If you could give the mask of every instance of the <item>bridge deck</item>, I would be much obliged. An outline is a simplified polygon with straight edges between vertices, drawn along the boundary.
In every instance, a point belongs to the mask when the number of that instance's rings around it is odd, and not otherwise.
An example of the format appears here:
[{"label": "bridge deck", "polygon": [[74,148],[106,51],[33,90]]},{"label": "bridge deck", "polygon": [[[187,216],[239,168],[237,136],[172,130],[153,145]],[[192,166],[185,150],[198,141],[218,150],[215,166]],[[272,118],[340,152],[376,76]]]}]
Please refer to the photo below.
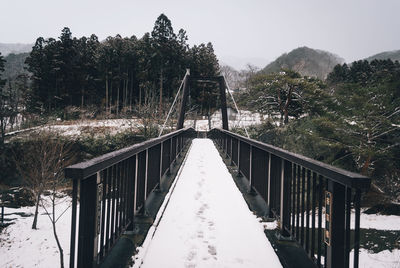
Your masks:
[{"label": "bridge deck", "polygon": [[186,161],[181,169],[171,195],[158,226],[153,235],[150,231],[144,246],[140,251],[142,260],[136,263],[136,267],[278,267],[282,267],[279,260],[264,233],[262,225],[248,207],[211,140],[205,139],[194,139],[188,154]]}]

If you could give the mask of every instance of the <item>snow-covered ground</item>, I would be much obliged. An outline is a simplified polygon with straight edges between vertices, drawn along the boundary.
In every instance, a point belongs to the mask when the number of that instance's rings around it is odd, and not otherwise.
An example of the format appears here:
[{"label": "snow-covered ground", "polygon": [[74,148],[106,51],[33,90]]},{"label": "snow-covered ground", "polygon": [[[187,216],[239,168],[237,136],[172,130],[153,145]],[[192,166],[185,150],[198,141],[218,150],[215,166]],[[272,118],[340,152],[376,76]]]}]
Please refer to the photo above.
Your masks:
[{"label": "snow-covered ground", "polygon": [[[360,220],[360,228],[368,229],[387,230],[400,230],[400,216],[388,215],[366,214],[361,213]],[[354,214],[353,214],[351,218],[352,226],[354,226],[353,223],[355,219]]]},{"label": "snow-covered ground", "polygon": [[[359,267],[362,268],[399,268],[400,266],[400,250],[396,249],[391,251],[387,250],[382,251],[378,253],[372,253],[365,249],[360,249],[359,258]],[[353,261],[353,254],[350,254],[350,262],[352,265]]]},{"label": "snow-covered ground", "polygon": [[246,203],[211,140],[205,139],[195,139],[189,152],[185,163],[177,180],[176,185],[160,222],[154,233],[150,233],[147,238],[146,247],[141,248],[134,267],[266,267],[282,267],[278,258],[263,231],[263,226],[249,209]]},{"label": "snow-covered ground", "polygon": [[138,128],[143,126],[141,120],[137,118],[130,119],[116,119],[94,120],[61,121],[57,123],[20,130],[6,133],[6,136],[12,136],[17,134],[24,133],[31,131],[43,130],[50,131],[57,133],[64,136],[77,137],[83,135],[114,135],[121,132],[128,130],[136,131]]},{"label": "snow-covered ground", "polygon": [[[230,128],[243,127],[247,127],[249,126],[261,124],[264,120],[268,118],[267,115],[262,115],[258,113],[254,113],[249,111],[240,110],[240,116],[238,113],[234,113],[228,116],[228,124]],[[186,127],[195,127],[196,130],[201,131],[205,131],[209,130],[209,125],[207,117],[203,117],[203,119],[197,120],[194,124],[194,120],[185,120],[184,125]],[[222,116],[220,110],[219,110],[213,114],[210,119],[211,123],[211,128],[222,128]]]},{"label": "snow-covered ground", "polygon": [[[38,130],[47,130],[52,131],[64,136],[75,137],[83,135],[107,135],[105,134],[113,135],[128,130],[136,131],[139,128],[144,126],[140,118],[132,118],[130,119],[115,119],[93,120],[88,119],[71,121],[61,121],[51,124],[8,132],[5,136],[12,136]],[[238,113],[233,113],[229,115],[229,128],[240,127],[247,127],[253,125],[261,124],[268,117],[260,114],[242,110],[239,115]],[[202,119],[194,120],[186,118],[184,125],[186,127],[195,127],[196,130],[204,131],[209,130],[209,126],[207,118],[204,116]],[[211,128],[222,128],[222,116],[220,111],[216,111],[211,117]],[[170,128],[170,121],[166,126],[166,128]]]},{"label": "snow-covered ground", "polygon": [[110,119],[108,120],[89,120],[73,121],[72,124],[61,124],[63,123],[43,127],[43,129],[48,130],[54,131],[63,135],[68,136],[77,136],[91,134],[96,134],[101,133],[102,135],[107,134],[114,135],[117,133],[130,129],[136,130],[137,128],[142,126],[140,119]]},{"label": "snow-covered ground", "polygon": [[[368,214],[364,214],[363,211],[367,210],[368,209],[361,209],[360,222],[360,228],[365,229],[388,230],[400,230],[400,216],[392,215]],[[350,226],[353,231],[355,228],[355,211],[356,210],[352,209],[351,214],[351,221],[350,219],[351,224]],[[322,218],[322,227],[325,228],[325,210],[323,207]],[[318,211],[315,217],[315,222],[318,222]],[[310,223],[312,221],[312,217],[310,214],[309,219]]]},{"label": "snow-covered ground", "polygon": [[[39,209],[38,221],[36,230],[31,229],[35,207],[24,207],[17,209],[5,208],[5,219],[14,219],[15,223],[10,225],[1,232],[0,237],[0,267],[53,267],[59,267],[59,257],[58,248],[56,244],[50,219],[43,208]],[[69,267],[69,244],[70,240],[71,208],[69,207],[71,203],[71,199],[67,197],[59,200],[60,203],[56,206],[56,217],[60,216],[57,225],[57,231],[64,253],[65,267]],[[50,202],[45,200],[46,207],[51,210]],[[26,213],[25,217],[21,216],[20,213]]]}]

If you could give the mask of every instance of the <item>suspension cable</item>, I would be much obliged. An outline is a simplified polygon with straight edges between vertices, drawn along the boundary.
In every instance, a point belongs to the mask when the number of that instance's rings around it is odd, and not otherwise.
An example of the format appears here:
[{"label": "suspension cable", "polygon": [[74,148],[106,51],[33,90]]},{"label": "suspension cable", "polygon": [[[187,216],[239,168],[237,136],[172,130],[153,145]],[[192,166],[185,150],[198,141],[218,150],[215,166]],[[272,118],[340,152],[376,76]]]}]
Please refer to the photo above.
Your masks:
[{"label": "suspension cable", "polygon": [[187,70],[178,90],[174,100],[167,115],[166,120],[165,120],[163,125],[161,129],[158,137],[160,137],[161,136],[167,122],[174,106],[176,102],[177,98],[179,95],[181,89],[183,85],[187,75],[189,74],[188,70]]},{"label": "suspension cable", "polygon": [[[241,119],[241,117],[240,110],[239,110],[235,100],[232,93],[231,92],[229,85],[226,79],[225,75],[223,75],[227,89],[232,99],[239,116],[239,123]],[[245,124],[243,124],[244,129],[246,134],[249,139],[250,137],[249,135]]]}]

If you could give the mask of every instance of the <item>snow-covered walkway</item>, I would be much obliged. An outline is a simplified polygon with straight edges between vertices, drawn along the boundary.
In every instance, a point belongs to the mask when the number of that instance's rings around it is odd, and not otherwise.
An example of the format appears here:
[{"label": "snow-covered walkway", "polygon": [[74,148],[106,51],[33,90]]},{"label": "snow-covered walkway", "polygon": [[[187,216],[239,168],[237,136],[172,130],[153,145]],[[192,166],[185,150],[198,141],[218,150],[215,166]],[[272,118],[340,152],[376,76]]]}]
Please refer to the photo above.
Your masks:
[{"label": "snow-covered walkway", "polygon": [[143,247],[139,252],[143,259],[136,262],[135,266],[151,268],[160,267],[282,267],[273,249],[263,231],[263,226],[255,215],[251,212],[211,140],[205,139],[194,139],[188,154],[186,161],[182,167],[175,186],[155,233],[150,232]]}]

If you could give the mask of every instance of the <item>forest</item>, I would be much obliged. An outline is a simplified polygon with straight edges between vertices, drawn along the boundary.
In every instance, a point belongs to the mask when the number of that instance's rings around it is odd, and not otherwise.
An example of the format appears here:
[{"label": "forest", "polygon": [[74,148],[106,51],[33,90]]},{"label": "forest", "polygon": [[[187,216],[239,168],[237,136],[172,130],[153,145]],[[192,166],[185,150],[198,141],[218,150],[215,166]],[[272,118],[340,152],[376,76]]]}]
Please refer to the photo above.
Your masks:
[{"label": "forest", "polygon": [[171,21],[162,13],[156,20],[153,30],[140,38],[134,36],[122,38],[119,34],[100,42],[95,34],[88,37],[75,38],[69,28],[65,27],[58,38],[38,38],[25,62],[30,75],[29,81],[20,77],[15,79],[19,85],[8,84],[10,88],[14,86],[13,93],[18,91],[25,103],[18,105],[26,107],[25,111],[29,113],[44,114],[57,114],[62,120],[68,107],[90,107],[98,112],[104,111],[108,113],[117,115],[121,113],[132,112],[135,106],[143,103],[153,98],[159,98],[159,111],[164,109],[164,99],[168,100],[173,97],[188,67],[192,74],[215,75],[219,69],[218,62],[211,43],[196,45],[190,48],[187,42],[188,38],[185,31],[181,28],[176,34],[172,28]]}]

